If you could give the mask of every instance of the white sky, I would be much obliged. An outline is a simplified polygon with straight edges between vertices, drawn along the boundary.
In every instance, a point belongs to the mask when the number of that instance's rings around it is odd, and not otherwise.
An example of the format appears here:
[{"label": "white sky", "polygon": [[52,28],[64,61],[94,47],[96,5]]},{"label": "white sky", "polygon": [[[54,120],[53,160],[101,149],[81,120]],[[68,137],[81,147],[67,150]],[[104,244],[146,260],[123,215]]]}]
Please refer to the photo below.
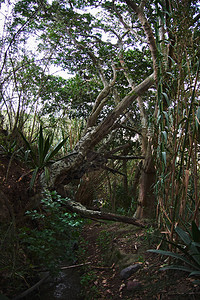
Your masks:
[{"label": "white sky", "polygon": [[[7,4],[3,3],[0,3],[0,37],[1,39],[5,38],[6,31],[5,33],[4,31],[4,23],[12,18],[12,11],[13,5],[11,5],[17,1],[9,1],[10,3],[10,5],[7,1]],[[50,66],[49,71],[48,73],[55,76],[60,76],[65,79],[68,79],[73,76],[66,71],[62,70],[62,68],[54,66]],[[29,50],[30,50],[34,52],[36,43],[37,43],[35,38],[34,37],[30,37],[26,46],[28,51]],[[49,3],[53,2],[51,1],[53,0],[48,0]],[[44,52],[41,56],[41,59],[43,55],[44,57]],[[2,50],[5,51],[5,49]],[[3,53],[0,54],[3,55]]]}]

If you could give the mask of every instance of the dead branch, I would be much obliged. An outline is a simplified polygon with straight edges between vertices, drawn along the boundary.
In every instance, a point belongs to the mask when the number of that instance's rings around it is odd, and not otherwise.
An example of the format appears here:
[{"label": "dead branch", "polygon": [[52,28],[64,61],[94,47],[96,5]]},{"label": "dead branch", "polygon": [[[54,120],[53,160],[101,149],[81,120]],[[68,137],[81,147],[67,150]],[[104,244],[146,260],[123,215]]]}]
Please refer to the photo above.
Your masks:
[{"label": "dead branch", "polygon": [[125,176],[125,174],[117,170],[106,166],[102,166],[101,168],[105,170],[109,171],[114,174],[118,174],[124,176]]},{"label": "dead branch", "polygon": [[59,269],[63,270],[66,270],[80,267],[91,264],[93,262],[88,262],[84,263],[75,265],[68,266],[64,266]]}]

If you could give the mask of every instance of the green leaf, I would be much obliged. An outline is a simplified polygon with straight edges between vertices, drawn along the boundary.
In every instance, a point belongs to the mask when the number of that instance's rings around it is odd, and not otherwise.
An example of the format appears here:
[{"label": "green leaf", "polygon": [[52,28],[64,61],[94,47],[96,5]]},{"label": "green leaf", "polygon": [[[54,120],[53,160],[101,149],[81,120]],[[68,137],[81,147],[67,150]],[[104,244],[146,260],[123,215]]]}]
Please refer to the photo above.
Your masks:
[{"label": "green leaf", "polygon": [[169,126],[169,120],[168,113],[165,111],[163,111],[163,113],[165,116],[167,122],[168,128]]},{"label": "green leaf", "polygon": [[200,243],[194,242],[192,242],[192,246],[193,245],[196,247],[200,248]]},{"label": "green leaf", "polygon": [[39,162],[39,166],[43,165],[42,164],[43,151],[44,145],[44,143],[43,130],[41,125],[40,128],[38,142],[38,148]]},{"label": "green leaf", "polygon": [[45,164],[51,160],[51,158],[55,156],[65,143],[68,138],[67,136],[66,138],[57,144],[53,149],[45,158]]},{"label": "green leaf", "polygon": [[164,97],[167,103],[168,107],[170,106],[170,102],[167,94],[163,92],[162,93],[162,94]]},{"label": "green leaf", "polygon": [[200,106],[198,106],[196,114],[196,128],[198,129],[200,125]]},{"label": "green leaf", "polygon": [[193,220],[192,223],[192,235],[194,242],[200,243],[200,231],[195,222]]},{"label": "green leaf", "polygon": [[192,263],[190,263],[192,262],[183,256],[179,254],[174,253],[169,251],[159,250],[150,249],[150,250],[147,251],[149,252],[156,253],[162,255],[169,256],[182,261],[191,266],[195,269],[196,269],[196,265]]},{"label": "green leaf", "polygon": [[162,131],[162,134],[165,140],[165,143],[167,143],[167,132],[166,131]]},{"label": "green leaf", "polygon": [[51,146],[50,140],[50,136],[48,136],[44,144],[44,147],[42,155],[42,164],[44,164],[45,160],[45,159],[47,155],[50,150]]},{"label": "green leaf", "polygon": [[[176,79],[175,75],[174,74],[170,72],[166,72],[166,74],[167,74],[175,79]],[[175,61],[173,60],[172,60],[173,62]],[[170,58],[169,55],[168,57]]]},{"label": "green leaf", "polygon": [[189,276],[200,276],[200,271],[194,271],[190,273]]},{"label": "green leaf", "polygon": [[25,143],[27,148],[28,148],[29,152],[30,153],[32,158],[35,165],[37,165],[37,161],[36,156],[31,146],[31,145],[25,137],[22,132],[19,132]]},{"label": "green leaf", "polygon": [[39,171],[39,167],[36,167],[33,172],[30,183],[30,189],[32,189],[34,185],[38,171]]},{"label": "green leaf", "polygon": [[166,152],[162,152],[162,157],[165,165],[166,167]]},{"label": "green leaf", "polygon": [[188,233],[181,229],[180,227],[176,226],[175,230],[176,232],[184,243],[186,244],[184,245],[189,245],[193,242],[192,241]]},{"label": "green leaf", "polygon": [[165,270],[178,270],[190,273],[194,271],[190,268],[184,266],[174,265],[169,265],[171,266],[167,266],[160,269],[164,271]]},{"label": "green leaf", "polygon": [[193,244],[195,243],[191,243],[189,251],[188,250],[189,256],[190,254],[192,258],[197,264],[199,268],[200,266],[200,254],[199,249]]},{"label": "green leaf", "polygon": [[179,121],[178,126],[182,125],[180,124],[185,122],[186,120],[187,122],[187,117],[185,117]]}]

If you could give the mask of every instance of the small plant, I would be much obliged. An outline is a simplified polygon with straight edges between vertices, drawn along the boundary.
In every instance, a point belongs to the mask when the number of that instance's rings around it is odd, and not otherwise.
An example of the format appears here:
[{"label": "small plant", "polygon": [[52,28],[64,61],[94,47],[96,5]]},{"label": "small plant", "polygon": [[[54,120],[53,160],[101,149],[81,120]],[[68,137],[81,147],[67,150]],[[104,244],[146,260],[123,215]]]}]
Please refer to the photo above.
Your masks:
[{"label": "small plant", "polygon": [[100,247],[104,253],[105,252],[108,250],[108,249],[111,243],[112,239],[112,237],[110,233],[105,230],[101,231],[97,239],[97,242]]},{"label": "small plant", "polygon": [[86,272],[81,276],[81,280],[80,282],[83,288],[83,295],[86,299],[91,300],[99,299],[99,293],[98,288],[94,283],[97,278],[95,271],[91,271]]},{"label": "small plant", "polygon": [[[17,145],[16,140],[12,141],[6,140],[4,136],[3,140],[0,135],[0,154],[3,156],[11,157],[16,151],[16,147]],[[18,151],[19,152],[21,149],[18,150]]]},{"label": "small plant", "polygon": [[90,271],[86,273],[85,273],[81,276],[81,280],[80,282],[82,286],[87,286],[96,279],[96,273],[94,271]]},{"label": "small plant", "polygon": [[103,266],[104,264],[109,265],[113,263],[113,260],[116,256],[116,254],[113,248],[113,242],[112,244],[113,235],[109,232],[105,230],[104,230],[100,232],[99,235],[96,240],[101,252]]},{"label": "small plant", "polygon": [[72,261],[75,259],[74,246],[77,241],[79,234],[79,229],[82,223],[82,220],[78,218],[76,214],[65,213],[64,205],[67,200],[62,198],[55,192],[50,193],[48,192],[42,202],[42,209],[39,211],[35,210],[26,212],[37,225],[37,228],[32,229],[25,227],[21,228],[20,233],[20,238],[21,244],[28,256],[31,264],[35,264],[53,271],[56,269],[60,262],[65,260]]},{"label": "small plant", "polygon": [[190,273],[190,276],[200,276],[200,230],[197,226],[195,222],[193,220],[192,225],[192,230],[191,234],[190,234],[179,227],[177,226],[175,230],[181,240],[181,243],[167,242],[173,245],[176,249],[180,251],[180,253],[181,254],[168,251],[160,250],[154,250],[152,249],[147,251],[163,255],[169,256],[180,262],[180,263],[163,267],[162,270],[172,269],[177,270],[181,270]]},{"label": "small plant", "polygon": [[32,161],[34,168],[33,173],[30,184],[30,189],[32,189],[34,185],[38,172],[43,168],[48,179],[48,170],[47,166],[51,161],[51,159],[55,156],[65,143],[68,137],[64,139],[56,145],[57,146],[52,147],[53,137],[53,135],[49,135],[45,138],[43,135],[43,130],[41,125],[40,128],[37,144],[37,146],[35,149],[32,145],[25,137],[22,133],[20,133],[26,145],[27,149],[25,153],[25,154],[26,161],[30,153],[32,160]]}]

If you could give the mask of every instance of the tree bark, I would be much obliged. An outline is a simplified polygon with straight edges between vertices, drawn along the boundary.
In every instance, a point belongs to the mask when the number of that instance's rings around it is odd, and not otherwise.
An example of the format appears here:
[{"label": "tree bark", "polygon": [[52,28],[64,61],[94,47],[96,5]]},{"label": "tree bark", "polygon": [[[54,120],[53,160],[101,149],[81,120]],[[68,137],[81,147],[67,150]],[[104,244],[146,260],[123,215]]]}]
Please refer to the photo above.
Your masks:
[{"label": "tree bark", "polygon": [[141,222],[139,221],[134,218],[132,218],[125,216],[115,214],[111,213],[107,213],[100,211],[96,211],[87,209],[86,207],[77,202],[70,200],[68,200],[65,205],[69,211],[74,212],[80,215],[80,216],[84,218],[95,219],[99,219],[113,221],[126,223],[134,225],[140,227],[144,228],[146,226]]},{"label": "tree bark", "polygon": [[134,217],[138,219],[146,218],[149,219],[153,219],[155,216],[155,201],[154,186],[156,177],[156,173],[154,161],[149,144],[148,147],[145,160],[141,168],[141,173],[139,183],[139,189],[138,206],[136,211]]}]

